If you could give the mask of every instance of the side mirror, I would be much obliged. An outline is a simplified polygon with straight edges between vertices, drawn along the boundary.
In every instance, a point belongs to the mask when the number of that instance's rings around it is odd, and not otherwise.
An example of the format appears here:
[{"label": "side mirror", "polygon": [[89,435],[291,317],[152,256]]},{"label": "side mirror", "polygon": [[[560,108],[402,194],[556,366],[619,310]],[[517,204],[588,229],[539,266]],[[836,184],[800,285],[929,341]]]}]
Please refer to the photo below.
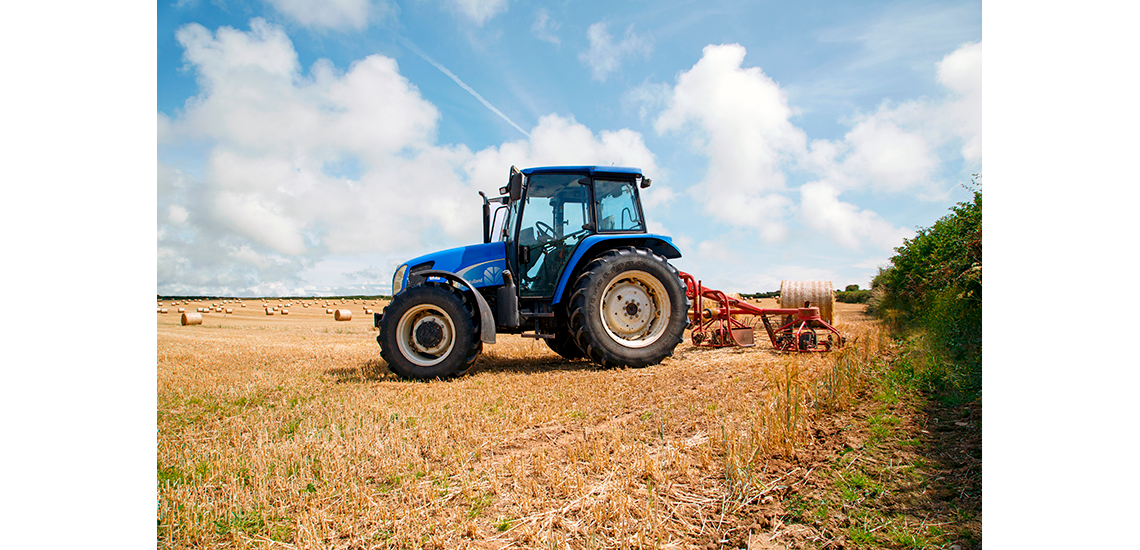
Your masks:
[{"label": "side mirror", "polygon": [[521,200],[523,179],[523,175],[516,167],[512,166],[511,169],[509,184],[509,195],[511,201]]},{"label": "side mirror", "polygon": [[649,178],[642,178],[642,179],[640,186],[642,189],[650,187],[652,180]]}]

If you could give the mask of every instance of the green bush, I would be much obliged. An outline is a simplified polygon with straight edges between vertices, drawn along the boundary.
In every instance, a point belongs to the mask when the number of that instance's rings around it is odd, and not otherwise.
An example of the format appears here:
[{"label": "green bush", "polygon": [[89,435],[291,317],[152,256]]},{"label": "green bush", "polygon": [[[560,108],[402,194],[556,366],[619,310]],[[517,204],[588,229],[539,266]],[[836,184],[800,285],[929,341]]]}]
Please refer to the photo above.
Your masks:
[{"label": "green bush", "polygon": [[779,295],[779,290],[775,291],[763,292],[749,294],[741,293],[741,298],[752,299],[756,299],[771,298]]},{"label": "green bush", "polygon": [[872,293],[868,302],[868,311],[887,321],[888,327],[908,333],[922,332],[930,353],[953,366],[956,375],[946,378],[954,381],[958,390],[972,391],[980,388],[981,375],[982,257],[982,198],[980,189],[974,189],[973,200],[957,204],[948,215],[936,221],[932,227],[919,229],[914,238],[905,240],[903,246],[896,248],[890,266],[881,269],[872,284]]},{"label": "green bush", "polygon": [[[871,296],[871,291],[867,290],[860,290],[856,289],[836,292],[836,301],[846,303],[853,303],[860,304],[867,303]],[[858,285],[849,285],[853,287]]]}]

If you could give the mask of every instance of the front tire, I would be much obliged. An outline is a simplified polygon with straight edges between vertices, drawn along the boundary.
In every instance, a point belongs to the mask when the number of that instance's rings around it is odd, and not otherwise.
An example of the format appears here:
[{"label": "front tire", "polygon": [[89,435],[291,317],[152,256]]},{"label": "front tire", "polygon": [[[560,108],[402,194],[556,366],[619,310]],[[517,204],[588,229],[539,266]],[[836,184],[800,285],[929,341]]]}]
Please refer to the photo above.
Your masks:
[{"label": "front tire", "polygon": [[592,361],[607,366],[643,367],[658,363],[673,352],[682,339],[687,320],[689,303],[677,271],[664,258],[644,249],[625,247],[603,253],[588,264],[576,281],[570,301],[570,328],[577,344]]},{"label": "front tire", "polygon": [[381,346],[381,354],[391,371],[402,378],[419,379],[447,378],[465,373],[474,363],[481,348],[474,320],[461,292],[449,285],[430,282],[407,289],[395,298],[386,309],[380,323],[380,334],[377,339]]}]

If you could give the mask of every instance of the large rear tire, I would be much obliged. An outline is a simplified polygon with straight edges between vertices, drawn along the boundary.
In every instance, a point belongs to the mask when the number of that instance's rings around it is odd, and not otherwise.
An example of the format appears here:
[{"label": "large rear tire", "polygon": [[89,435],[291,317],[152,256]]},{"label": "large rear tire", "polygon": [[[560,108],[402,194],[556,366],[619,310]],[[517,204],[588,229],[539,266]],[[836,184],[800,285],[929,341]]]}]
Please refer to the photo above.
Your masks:
[{"label": "large rear tire", "polygon": [[396,296],[386,309],[380,323],[378,341],[381,347],[381,354],[391,371],[402,378],[415,379],[449,378],[467,372],[474,363],[482,346],[476,331],[476,325],[462,292],[450,285],[428,282],[408,289]]},{"label": "large rear tire", "polygon": [[573,336],[567,328],[560,328],[555,331],[555,338],[551,339],[545,339],[544,341],[551,350],[568,360],[573,360],[585,357],[585,354],[576,342]]},{"label": "large rear tire", "polygon": [[646,249],[624,247],[605,252],[590,262],[577,279],[569,303],[570,329],[578,346],[592,361],[607,366],[643,367],[658,363],[669,355],[682,340],[687,321],[689,303],[677,271],[663,258]]}]

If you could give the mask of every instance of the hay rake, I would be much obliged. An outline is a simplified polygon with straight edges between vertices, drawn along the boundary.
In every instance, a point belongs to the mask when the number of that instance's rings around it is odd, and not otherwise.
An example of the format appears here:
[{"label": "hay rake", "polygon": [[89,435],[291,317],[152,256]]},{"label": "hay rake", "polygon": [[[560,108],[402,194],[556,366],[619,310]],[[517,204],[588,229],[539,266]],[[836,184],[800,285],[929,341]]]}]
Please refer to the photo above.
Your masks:
[{"label": "hay rake", "polygon": [[[679,272],[686,286],[686,293],[693,307],[690,311],[691,338],[694,345],[707,347],[754,346],[754,330],[758,324],[762,324],[774,348],[781,351],[812,352],[825,352],[844,345],[843,336],[822,317],[820,307],[810,305],[811,299],[803,299],[803,307],[789,308],[760,308],[728,295],[722,291],[707,288],[687,272]],[[828,288],[826,296],[813,295],[818,305],[825,306],[829,317],[831,307],[830,282],[825,285],[814,285],[818,288]],[[752,326],[737,319],[737,315],[753,316]],[[787,298],[787,294],[782,284],[782,297]]]}]

